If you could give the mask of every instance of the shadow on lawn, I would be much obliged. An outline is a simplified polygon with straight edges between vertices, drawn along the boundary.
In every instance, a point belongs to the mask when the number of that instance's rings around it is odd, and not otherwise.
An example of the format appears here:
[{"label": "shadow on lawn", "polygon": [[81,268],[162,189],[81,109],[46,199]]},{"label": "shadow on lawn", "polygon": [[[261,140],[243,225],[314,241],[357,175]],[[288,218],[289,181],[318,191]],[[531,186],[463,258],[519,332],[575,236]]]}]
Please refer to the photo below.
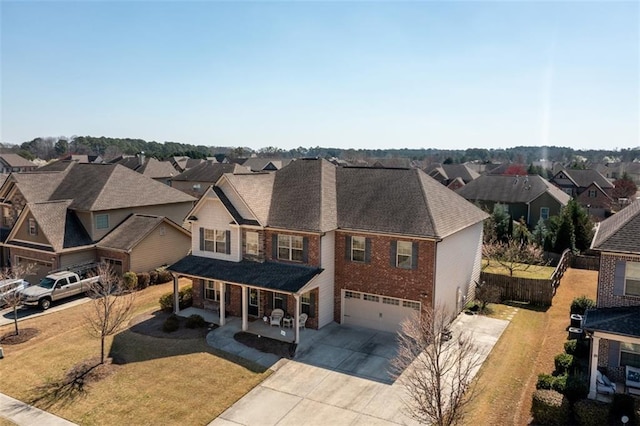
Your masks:
[{"label": "shadow on lawn", "polygon": [[502,304],[522,309],[525,309],[538,312],[546,312],[550,307],[551,306],[534,305],[527,302],[511,301],[503,301]]}]

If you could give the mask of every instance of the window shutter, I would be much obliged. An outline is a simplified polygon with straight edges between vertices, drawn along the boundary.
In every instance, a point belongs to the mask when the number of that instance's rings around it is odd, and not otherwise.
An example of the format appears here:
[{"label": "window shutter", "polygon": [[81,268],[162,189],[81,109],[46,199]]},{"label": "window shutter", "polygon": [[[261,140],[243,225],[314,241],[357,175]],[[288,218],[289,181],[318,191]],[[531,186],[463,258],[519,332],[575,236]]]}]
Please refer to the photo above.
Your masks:
[{"label": "window shutter", "polygon": [[310,294],[310,308],[309,317],[311,318],[315,318],[315,308],[316,304],[315,297],[315,291],[311,291]]},{"label": "window shutter", "polygon": [[273,303],[274,293],[270,292],[268,292],[265,297],[266,297],[267,301],[267,306],[269,310],[272,310],[273,308]]},{"label": "window shutter", "polygon": [[202,279],[201,280],[201,300],[203,301],[205,300],[205,296],[206,280]]},{"label": "window shutter", "polygon": [[273,234],[275,235],[272,235],[272,259],[274,260],[278,259],[278,238],[277,234]]},{"label": "window shutter", "polygon": [[417,269],[418,263],[418,242],[413,242],[412,247],[412,258],[411,269]]},{"label": "window shutter", "polygon": [[397,247],[397,241],[393,240],[395,241],[391,241],[390,246],[390,265],[393,267],[397,267],[396,261]]},{"label": "window shutter", "polygon": [[371,240],[370,238],[366,238],[365,241],[365,263],[370,263],[371,259]]},{"label": "window shutter", "polygon": [[351,255],[352,241],[352,237],[348,235],[346,235],[345,238],[345,260],[350,261],[351,261]]},{"label": "window shutter", "polygon": [[621,260],[617,260],[615,265],[614,282],[614,286],[613,291],[614,295],[620,296],[624,295],[625,279],[625,272],[626,262]]},{"label": "window shutter", "polygon": [[308,263],[308,257],[309,241],[308,237],[303,237],[303,261],[304,263]]},{"label": "window shutter", "polygon": [[225,305],[230,305],[231,301],[230,297],[231,293],[231,285],[229,284],[224,284],[225,286]]},{"label": "window shutter", "polygon": [[226,252],[226,254],[230,254],[231,252],[231,235],[230,230],[226,230],[228,231],[225,231]]},{"label": "window shutter", "polygon": [[608,361],[608,367],[619,367],[620,357],[620,342],[613,340],[609,340]]},{"label": "window shutter", "polygon": [[205,246],[204,235],[205,234],[203,226],[199,228],[200,242],[200,250],[203,251],[205,250]]}]

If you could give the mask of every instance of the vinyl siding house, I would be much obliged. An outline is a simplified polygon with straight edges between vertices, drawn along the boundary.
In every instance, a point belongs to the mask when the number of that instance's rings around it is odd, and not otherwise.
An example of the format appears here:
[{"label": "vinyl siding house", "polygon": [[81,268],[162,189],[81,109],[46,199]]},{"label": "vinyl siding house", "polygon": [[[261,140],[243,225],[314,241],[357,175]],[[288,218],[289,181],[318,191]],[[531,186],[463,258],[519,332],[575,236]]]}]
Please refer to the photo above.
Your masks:
[{"label": "vinyl siding house", "polygon": [[640,368],[640,199],[600,223],[594,237],[591,248],[600,252],[600,267],[599,271],[596,308],[586,312],[583,325],[584,329],[591,334],[590,398],[596,398],[596,379],[597,369],[603,370],[611,380],[625,383],[625,366]]},{"label": "vinyl siding house", "polygon": [[606,177],[596,170],[570,170],[562,169],[556,173],[550,181],[566,193],[577,200],[580,205],[588,210],[589,215],[597,219],[603,219],[610,212],[613,201],[612,194],[614,186]]},{"label": "vinyl siding house", "polygon": [[501,204],[514,221],[524,218],[529,228],[534,228],[541,217],[544,221],[552,216],[559,214],[561,210],[569,201],[571,197],[538,175],[524,176],[483,175],[460,188],[457,193],[469,201],[477,204],[487,211],[492,212],[495,204]]},{"label": "vinyl siding house", "polygon": [[187,254],[190,244],[190,233],[178,225],[193,205],[194,198],[119,165],[70,163],[58,171],[53,171],[12,174],[0,189],[0,201],[2,205],[4,238],[1,245],[3,266],[31,263],[36,265],[35,276],[28,279],[39,280],[49,271],[91,261],[105,261],[122,271],[144,266],[139,272],[147,271],[147,266],[157,263],[153,267],[173,262]]},{"label": "vinyl siding house", "polygon": [[[218,311],[220,324],[224,326],[226,314],[242,317],[242,328],[247,331],[249,318],[269,315],[273,309],[280,308],[291,315],[295,325],[303,312],[309,316],[305,327],[320,328],[333,321],[364,326],[394,332],[403,318],[424,306],[442,303],[455,314],[473,291],[480,272],[482,233],[482,222],[487,215],[419,170],[338,167],[324,160],[302,158],[273,173],[225,174],[203,196],[189,214],[192,225],[192,254],[170,266],[175,278],[185,276],[193,279],[193,306]],[[299,327],[295,327],[296,342],[299,338]]]}]

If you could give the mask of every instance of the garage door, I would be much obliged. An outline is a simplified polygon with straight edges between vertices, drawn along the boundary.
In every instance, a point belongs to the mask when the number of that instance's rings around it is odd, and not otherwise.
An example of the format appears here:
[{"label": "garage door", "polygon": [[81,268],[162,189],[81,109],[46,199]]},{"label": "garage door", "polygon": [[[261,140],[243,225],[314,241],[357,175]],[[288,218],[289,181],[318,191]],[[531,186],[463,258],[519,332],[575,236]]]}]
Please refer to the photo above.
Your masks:
[{"label": "garage door", "polygon": [[342,323],[344,324],[360,326],[390,332],[395,332],[399,330],[401,322],[407,317],[420,311],[420,302],[395,298],[378,295],[346,290],[342,290],[342,296],[343,316]]},{"label": "garage door", "polygon": [[21,265],[34,264],[33,268],[30,275],[23,278],[31,284],[36,284],[49,273],[52,269],[52,263],[48,262],[44,262],[22,257],[16,256],[16,265]]}]

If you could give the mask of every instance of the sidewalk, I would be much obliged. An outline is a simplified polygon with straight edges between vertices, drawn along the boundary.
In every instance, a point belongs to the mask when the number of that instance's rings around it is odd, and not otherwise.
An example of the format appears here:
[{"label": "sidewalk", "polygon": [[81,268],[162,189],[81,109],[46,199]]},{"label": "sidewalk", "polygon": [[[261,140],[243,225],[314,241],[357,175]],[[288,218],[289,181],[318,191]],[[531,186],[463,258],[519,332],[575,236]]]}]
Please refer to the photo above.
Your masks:
[{"label": "sidewalk", "polygon": [[72,426],[76,424],[39,409],[26,404],[20,401],[0,393],[0,418],[4,418],[20,426],[39,426],[43,425],[52,426]]}]

